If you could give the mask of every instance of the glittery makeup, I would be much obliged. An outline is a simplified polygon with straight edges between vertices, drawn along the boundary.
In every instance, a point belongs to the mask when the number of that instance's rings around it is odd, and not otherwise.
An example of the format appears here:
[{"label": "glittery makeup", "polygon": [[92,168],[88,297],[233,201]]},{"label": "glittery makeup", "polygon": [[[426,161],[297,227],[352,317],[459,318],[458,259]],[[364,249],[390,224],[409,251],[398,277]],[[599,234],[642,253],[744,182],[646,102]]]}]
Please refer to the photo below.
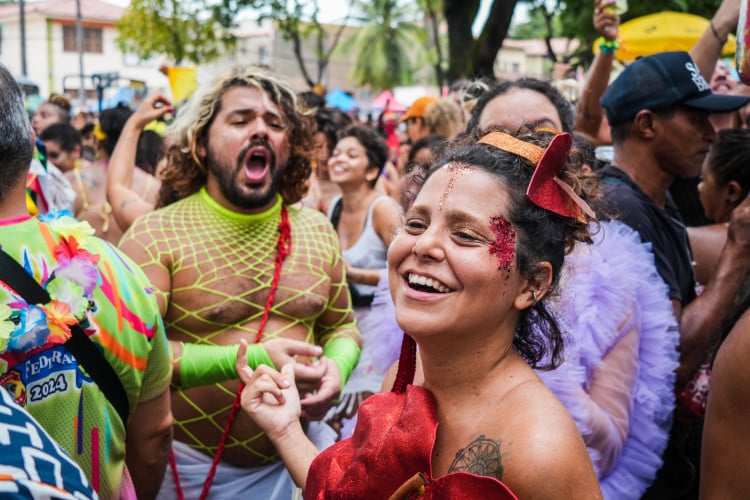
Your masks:
[{"label": "glittery makeup", "polygon": [[440,198],[438,210],[442,211],[445,202],[453,189],[458,177],[464,174],[476,171],[476,168],[464,163],[451,163],[444,166],[443,168],[450,171],[451,175],[445,189]]},{"label": "glittery makeup", "polygon": [[490,219],[490,227],[496,236],[496,240],[490,244],[489,250],[490,254],[495,255],[499,264],[498,270],[502,270],[509,271],[515,258],[515,232],[510,223],[501,216],[495,216]]}]

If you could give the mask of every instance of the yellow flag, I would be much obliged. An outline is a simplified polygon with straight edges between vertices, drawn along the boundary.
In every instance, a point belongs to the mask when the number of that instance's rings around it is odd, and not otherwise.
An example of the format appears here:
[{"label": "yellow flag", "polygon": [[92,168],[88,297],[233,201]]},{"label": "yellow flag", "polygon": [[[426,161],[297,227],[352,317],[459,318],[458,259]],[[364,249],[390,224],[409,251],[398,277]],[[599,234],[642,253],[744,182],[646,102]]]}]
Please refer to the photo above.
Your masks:
[{"label": "yellow flag", "polygon": [[175,104],[188,98],[197,86],[196,75],[196,68],[192,67],[169,67],[167,70],[167,75],[169,79],[172,95],[172,99]]}]

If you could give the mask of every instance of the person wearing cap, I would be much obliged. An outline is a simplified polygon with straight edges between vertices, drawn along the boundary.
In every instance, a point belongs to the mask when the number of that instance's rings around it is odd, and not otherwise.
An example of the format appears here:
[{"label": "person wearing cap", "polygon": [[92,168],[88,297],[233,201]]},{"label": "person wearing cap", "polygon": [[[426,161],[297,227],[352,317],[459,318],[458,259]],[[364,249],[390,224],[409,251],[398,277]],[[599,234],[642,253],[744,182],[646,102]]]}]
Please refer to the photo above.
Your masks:
[{"label": "person wearing cap", "polygon": [[675,314],[680,326],[680,365],[676,371],[678,402],[670,442],[664,456],[664,464],[653,485],[644,498],[697,498],[700,452],[701,394],[693,391],[710,347],[718,340],[719,327],[744,276],[750,269],[750,200],[744,200],[731,216],[728,237],[716,270],[700,296],[696,296],[691,250],[686,229],[668,191],[669,187],[675,179],[700,175],[702,165],[716,134],[708,118],[711,113],[732,111],[747,103],[749,97],[714,94],[687,52],[665,52],[639,59],[628,66],[606,91],[601,100],[611,127],[614,150],[614,162],[600,171],[604,195],[610,212],[639,232],[642,241],[651,243],[657,268],[668,287]]},{"label": "person wearing cap", "polygon": [[411,106],[401,118],[401,121],[406,123],[407,129],[407,135],[412,144],[421,138],[426,136],[431,133],[426,123],[425,118],[428,107],[436,102],[439,98],[432,96],[424,96],[415,100]]}]

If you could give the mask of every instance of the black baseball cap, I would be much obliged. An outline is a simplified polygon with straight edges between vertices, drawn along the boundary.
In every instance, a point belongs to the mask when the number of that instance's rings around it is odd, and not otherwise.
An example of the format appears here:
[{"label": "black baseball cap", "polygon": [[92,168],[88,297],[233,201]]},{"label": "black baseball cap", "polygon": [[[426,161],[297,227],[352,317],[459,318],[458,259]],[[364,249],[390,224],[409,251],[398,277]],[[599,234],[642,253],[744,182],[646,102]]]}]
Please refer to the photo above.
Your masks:
[{"label": "black baseball cap", "polygon": [[713,113],[734,111],[749,102],[750,96],[742,96],[714,94],[695,63],[687,52],[681,51],[660,53],[640,58],[628,65],[615,81],[611,83],[599,103],[605,108],[609,124],[615,125],[629,121],[641,110],[646,109],[655,110],[679,104]]}]

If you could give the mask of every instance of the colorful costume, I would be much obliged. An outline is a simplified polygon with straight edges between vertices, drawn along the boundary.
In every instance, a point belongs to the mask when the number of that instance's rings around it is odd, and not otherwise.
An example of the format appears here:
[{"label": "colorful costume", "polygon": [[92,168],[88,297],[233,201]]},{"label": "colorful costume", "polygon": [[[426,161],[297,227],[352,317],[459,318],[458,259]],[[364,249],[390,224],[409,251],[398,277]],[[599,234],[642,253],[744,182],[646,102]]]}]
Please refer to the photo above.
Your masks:
[{"label": "colorful costume", "polygon": [[[678,328],[667,293],[667,288],[657,272],[649,245],[641,243],[637,233],[620,222],[602,222],[598,231],[594,229],[594,244],[578,245],[565,259],[559,287],[560,293],[551,300],[550,308],[564,332],[564,363],[555,370],[537,372],[571,413],[585,441],[606,499],[638,499],[654,479],[662,463],[662,454],[666,448],[674,405],[674,371],[678,365]],[[612,409],[614,401],[620,400],[624,394],[628,395],[622,407]],[[596,384],[596,400],[589,393]]]},{"label": "colorful costume", "polygon": [[64,500],[89,499],[99,498],[91,488],[82,470],[59,446],[40,425],[13,401],[11,394],[7,391],[0,389],[0,435],[5,437],[0,440],[0,487],[3,498],[52,498]]},{"label": "colorful costume", "polygon": [[[273,277],[282,201],[279,196],[274,205],[263,213],[250,215],[235,213],[220,205],[202,188],[198,193],[138,219],[124,236],[123,243],[132,239],[142,242],[148,260],[142,266],[169,264],[172,282],[165,322],[171,338],[209,345],[221,344],[221,337],[228,332],[244,332],[247,339],[254,340]],[[306,341],[322,346],[334,339],[358,335],[349,300],[343,273],[340,280],[331,280],[331,270],[343,266],[337,238],[329,221],[317,211],[287,207],[291,226],[291,253],[284,259],[279,285],[271,309],[272,324],[264,334],[264,340],[281,336],[289,329],[304,327]],[[217,398],[214,403],[226,401],[226,406],[207,411],[191,398],[191,390],[175,387],[172,400],[188,405],[193,414],[181,415],[175,403],[176,439],[210,457],[216,453],[218,442],[203,442],[191,431],[199,426],[211,426],[222,431],[233,398],[236,381],[216,385]],[[276,464],[278,455],[266,456],[255,449],[255,442],[265,438],[262,432],[252,436],[228,435],[226,450],[239,448],[262,464]],[[178,470],[185,483],[193,483],[187,476],[193,469],[183,468],[178,460]],[[183,296],[200,292],[200,296],[188,305],[179,301]],[[161,496],[167,498],[171,476],[167,473]],[[200,482],[205,480],[207,468],[199,466]]]},{"label": "colorful costume", "polygon": [[93,228],[70,217],[51,215],[39,220],[32,218],[2,222],[0,234],[3,250],[17,260],[51,295],[49,304],[29,304],[0,278],[0,383],[14,394],[15,400],[27,409],[78,463],[88,476],[94,489],[107,499],[121,491],[125,464],[125,426],[106,398],[63,345],[70,333],[69,326],[77,321],[93,342],[101,347],[106,359],[120,379],[127,394],[131,414],[138,405],[164,393],[171,379],[167,343],[158,309],[147,280],[140,270],[108,243],[92,236]]}]

